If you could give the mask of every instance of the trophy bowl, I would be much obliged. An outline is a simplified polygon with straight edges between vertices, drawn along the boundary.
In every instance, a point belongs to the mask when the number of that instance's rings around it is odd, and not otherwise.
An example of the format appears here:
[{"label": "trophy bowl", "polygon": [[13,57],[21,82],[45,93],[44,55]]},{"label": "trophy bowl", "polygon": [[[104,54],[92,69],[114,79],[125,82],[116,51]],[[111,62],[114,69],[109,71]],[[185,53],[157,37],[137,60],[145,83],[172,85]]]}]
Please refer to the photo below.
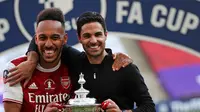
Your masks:
[{"label": "trophy bowl", "polygon": [[92,104],[90,105],[65,105],[65,109],[64,112],[100,112],[101,111],[100,104]]},{"label": "trophy bowl", "polygon": [[64,112],[100,112],[101,110],[101,104],[97,104],[96,101],[96,99],[94,98],[88,98],[87,95],[89,92],[90,91],[83,88],[83,84],[86,82],[84,78],[84,74],[83,76],[82,72],[79,76],[79,78],[78,82],[80,85],[81,86],[80,89],[79,89],[74,92],[75,94],[75,98],[71,99],[69,99],[69,104],[64,106],[65,110],[64,108]]}]

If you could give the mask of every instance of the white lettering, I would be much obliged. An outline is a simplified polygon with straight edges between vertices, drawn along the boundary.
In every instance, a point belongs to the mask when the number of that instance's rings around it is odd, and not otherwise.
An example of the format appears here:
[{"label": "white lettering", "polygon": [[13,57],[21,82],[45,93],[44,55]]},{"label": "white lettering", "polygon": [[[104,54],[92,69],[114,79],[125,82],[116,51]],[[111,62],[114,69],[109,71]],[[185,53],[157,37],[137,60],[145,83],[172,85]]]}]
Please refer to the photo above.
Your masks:
[{"label": "white lettering", "polygon": [[34,99],[33,101],[34,93],[28,93],[29,98],[29,102],[34,103],[35,103]]},{"label": "white lettering", "polygon": [[160,104],[158,108],[159,112],[169,112],[168,106],[166,104],[161,104],[161,106]]},{"label": "white lettering", "polygon": [[151,22],[151,23],[154,27],[159,28],[164,27],[166,24],[167,29],[169,29],[171,31],[180,31],[181,34],[185,35],[187,34],[189,30],[193,30],[197,29],[197,28],[199,24],[199,20],[198,16],[189,12],[187,12],[187,13],[182,10],[178,10],[175,8],[171,7],[168,13],[168,9],[163,5],[157,4],[159,5],[155,5],[152,11]]},{"label": "white lettering", "polygon": [[180,32],[183,34],[187,34],[188,30],[194,30],[198,27],[199,23],[199,19],[198,16],[189,12],[186,14],[186,15],[183,25]]},{"label": "white lettering", "polygon": [[63,94],[61,93],[52,95],[48,93],[47,93],[44,95],[36,95],[33,93],[28,93],[29,98],[29,102],[34,103],[49,103],[54,101],[55,102],[61,102],[65,101],[68,96],[69,95],[65,93]]},{"label": "white lettering", "polygon": [[47,92],[46,95],[46,102],[49,102],[49,96]]},{"label": "white lettering", "polygon": [[170,104],[170,105],[172,112],[184,112],[195,111],[196,112],[200,110],[200,99],[196,98],[195,98],[193,99],[192,99],[188,101],[184,102],[180,101],[172,101]]},{"label": "white lettering", "polygon": [[59,98],[58,95],[53,95],[55,96],[53,100],[55,102],[59,102]]},{"label": "white lettering", "polygon": [[45,100],[45,96],[43,95],[35,95],[35,97],[36,101],[35,99],[36,103],[46,103]]},{"label": "white lettering", "polygon": [[65,101],[68,96],[68,94],[63,94],[63,98]]},{"label": "white lettering", "polygon": [[168,17],[167,24],[166,24],[169,30],[173,31],[177,31],[181,28],[181,24],[183,20],[185,12],[183,10],[179,10],[176,19],[175,17],[177,10],[174,8],[170,8],[169,14]]},{"label": "white lettering", "polygon": [[37,105],[36,103],[35,108],[35,112],[44,112],[45,106],[46,105]]},{"label": "white lettering", "polygon": [[53,102],[53,96],[55,95],[49,95],[50,99],[50,102]]},{"label": "white lettering", "polygon": [[0,18],[0,42],[3,41],[5,41],[5,35],[4,37],[5,33],[7,33],[9,31],[10,27],[8,20],[3,18]]},{"label": "white lettering", "polygon": [[117,4],[116,9],[117,7],[116,12],[116,22],[118,23],[122,23],[123,21],[123,16],[127,16],[128,15],[128,11],[124,9],[124,7],[128,7],[129,6],[129,2],[127,1],[117,1]]},{"label": "white lettering", "polygon": [[[62,99],[62,94],[60,92],[59,97],[59,101],[61,102],[63,98]],[[63,94],[63,96],[64,96],[64,95]]]},{"label": "white lettering", "polygon": [[166,16],[168,12],[165,6],[163,5],[157,4],[159,5],[155,5],[152,11],[151,22],[151,24],[155,27],[160,28],[164,26],[166,21],[165,19],[160,17],[161,18],[157,18],[159,17],[159,12],[160,12],[162,16]]},{"label": "white lettering", "polygon": [[127,23],[128,22],[130,24],[134,22],[135,20],[137,23],[138,24],[143,24],[143,18],[141,4],[140,2],[133,2],[131,8],[130,13],[128,19]]},{"label": "white lettering", "polygon": [[38,106],[37,104],[35,107],[35,112],[38,112],[39,111]]},{"label": "white lettering", "polygon": [[65,27],[66,31],[69,31],[73,29],[76,30],[77,29],[76,22],[76,18],[71,18],[71,21],[66,21],[65,23]]},{"label": "white lettering", "polygon": [[130,9],[130,12],[128,13],[127,9],[129,6],[129,2],[127,1],[117,1],[116,12],[116,22],[118,23],[122,23],[124,18],[124,17],[128,17],[127,19],[127,23],[131,24],[135,22],[138,24],[142,24],[144,23],[143,21],[143,17],[142,12],[141,3],[136,1],[137,2],[133,2]]}]

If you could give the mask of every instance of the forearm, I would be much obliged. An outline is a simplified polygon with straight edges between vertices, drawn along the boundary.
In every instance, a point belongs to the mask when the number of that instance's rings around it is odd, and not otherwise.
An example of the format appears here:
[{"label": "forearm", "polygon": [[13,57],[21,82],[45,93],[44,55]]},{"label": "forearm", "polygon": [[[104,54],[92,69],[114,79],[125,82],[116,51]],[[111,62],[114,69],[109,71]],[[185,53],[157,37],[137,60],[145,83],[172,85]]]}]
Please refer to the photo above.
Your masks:
[{"label": "forearm", "polygon": [[33,37],[30,43],[27,51],[26,54],[31,51],[39,52],[38,51],[37,46],[35,42],[35,37]]},{"label": "forearm", "polygon": [[37,53],[38,52],[33,51],[29,51],[27,54],[27,61],[32,62],[30,63],[37,64],[38,63],[39,57]]},{"label": "forearm", "polygon": [[7,112],[20,112],[21,108],[21,104],[14,103],[10,102],[4,102],[4,111]]}]

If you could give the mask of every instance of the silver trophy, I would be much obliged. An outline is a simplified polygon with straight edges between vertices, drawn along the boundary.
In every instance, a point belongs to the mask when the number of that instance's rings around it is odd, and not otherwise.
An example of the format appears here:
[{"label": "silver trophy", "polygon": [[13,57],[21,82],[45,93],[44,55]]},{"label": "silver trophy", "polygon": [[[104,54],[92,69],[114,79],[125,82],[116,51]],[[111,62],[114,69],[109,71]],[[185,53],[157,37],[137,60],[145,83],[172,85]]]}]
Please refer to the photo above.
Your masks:
[{"label": "silver trophy", "polygon": [[96,104],[96,99],[94,98],[87,98],[88,93],[89,95],[89,90],[87,90],[83,88],[83,84],[86,82],[84,78],[84,76],[82,73],[79,76],[79,78],[78,82],[80,85],[80,89],[76,90],[75,93],[75,97],[74,99],[70,99],[69,101],[69,105],[65,105],[66,109],[67,112],[100,112],[101,108],[100,109],[100,104]]}]

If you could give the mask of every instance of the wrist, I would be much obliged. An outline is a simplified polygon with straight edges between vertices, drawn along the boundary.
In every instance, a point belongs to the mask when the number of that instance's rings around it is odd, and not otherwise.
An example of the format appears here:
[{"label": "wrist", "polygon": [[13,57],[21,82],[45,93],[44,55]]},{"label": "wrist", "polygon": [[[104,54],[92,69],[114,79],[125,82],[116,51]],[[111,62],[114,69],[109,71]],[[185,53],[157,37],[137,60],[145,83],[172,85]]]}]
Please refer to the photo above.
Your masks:
[{"label": "wrist", "polygon": [[38,65],[37,64],[39,59],[38,54],[34,51],[30,51],[29,53],[28,51],[27,57],[27,61],[31,63],[32,64]]}]

